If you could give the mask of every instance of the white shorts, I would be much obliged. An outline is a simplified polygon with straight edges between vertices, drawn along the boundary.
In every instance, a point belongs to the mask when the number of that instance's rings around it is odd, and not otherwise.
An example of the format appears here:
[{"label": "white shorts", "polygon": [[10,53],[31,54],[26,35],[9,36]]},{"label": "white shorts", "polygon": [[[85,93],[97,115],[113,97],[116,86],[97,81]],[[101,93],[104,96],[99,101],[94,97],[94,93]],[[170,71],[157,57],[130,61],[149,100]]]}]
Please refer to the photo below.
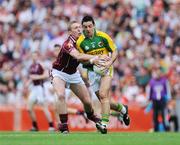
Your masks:
[{"label": "white shorts", "polygon": [[35,85],[37,86],[33,85],[32,85],[30,89],[30,94],[28,100],[28,102],[33,103],[37,103],[41,104],[45,103],[45,97],[44,88],[40,85]]},{"label": "white shorts", "polygon": [[82,79],[81,75],[80,75],[79,71],[75,71],[77,72],[73,74],[68,74],[61,71],[55,70],[57,69],[52,69],[52,73],[51,71],[52,75],[52,77],[58,77],[63,80],[68,84],[65,85],[69,86],[71,84],[85,84],[83,80]]},{"label": "white shorts", "polygon": [[[90,85],[94,92],[95,92],[99,91],[100,87],[100,83],[102,75],[93,71],[89,71],[88,69],[88,77],[90,84]],[[108,76],[113,77],[113,66],[111,66],[108,70],[106,74],[104,75]]]},{"label": "white shorts", "polygon": [[101,75],[96,73],[93,71],[88,71],[88,77],[90,85],[93,91],[95,92],[99,91],[101,78]]}]

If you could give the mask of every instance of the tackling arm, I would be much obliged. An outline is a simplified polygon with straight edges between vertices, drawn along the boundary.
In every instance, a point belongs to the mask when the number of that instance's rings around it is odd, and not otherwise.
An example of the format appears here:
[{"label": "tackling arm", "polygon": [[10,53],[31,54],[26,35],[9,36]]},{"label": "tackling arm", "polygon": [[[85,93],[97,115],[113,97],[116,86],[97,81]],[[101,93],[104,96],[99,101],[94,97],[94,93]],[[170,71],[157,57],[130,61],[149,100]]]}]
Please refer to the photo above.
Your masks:
[{"label": "tackling arm", "polygon": [[98,58],[100,57],[96,56],[90,55],[82,53],[81,53],[75,49],[73,49],[70,53],[71,56],[82,62],[87,62],[88,60],[91,64],[95,64],[98,63]]}]

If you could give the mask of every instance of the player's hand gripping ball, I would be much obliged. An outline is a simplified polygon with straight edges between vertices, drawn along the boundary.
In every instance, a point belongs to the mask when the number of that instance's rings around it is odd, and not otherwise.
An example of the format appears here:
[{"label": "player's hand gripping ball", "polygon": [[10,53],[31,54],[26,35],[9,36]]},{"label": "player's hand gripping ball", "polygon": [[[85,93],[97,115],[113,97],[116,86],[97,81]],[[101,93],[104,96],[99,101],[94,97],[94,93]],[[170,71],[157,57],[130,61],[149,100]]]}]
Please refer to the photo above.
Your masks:
[{"label": "player's hand gripping ball", "polygon": [[103,75],[107,74],[108,70],[109,69],[105,69],[105,67],[101,66],[93,65],[93,71],[103,76]]}]

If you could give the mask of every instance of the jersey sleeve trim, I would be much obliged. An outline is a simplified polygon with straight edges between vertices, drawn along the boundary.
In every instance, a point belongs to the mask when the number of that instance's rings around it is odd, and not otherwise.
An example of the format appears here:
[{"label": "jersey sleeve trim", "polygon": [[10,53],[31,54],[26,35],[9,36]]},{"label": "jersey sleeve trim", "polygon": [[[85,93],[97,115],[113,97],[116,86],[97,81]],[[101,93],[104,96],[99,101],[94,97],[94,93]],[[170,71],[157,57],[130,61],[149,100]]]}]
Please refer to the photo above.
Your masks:
[{"label": "jersey sleeve trim", "polygon": [[101,31],[97,31],[97,35],[104,38],[104,39],[107,49],[111,52],[115,51],[117,48],[113,41],[109,35]]},{"label": "jersey sleeve trim", "polygon": [[81,35],[78,39],[76,43],[76,46],[79,52],[83,53],[84,52],[81,45],[82,45],[83,40],[85,39],[84,35]]}]

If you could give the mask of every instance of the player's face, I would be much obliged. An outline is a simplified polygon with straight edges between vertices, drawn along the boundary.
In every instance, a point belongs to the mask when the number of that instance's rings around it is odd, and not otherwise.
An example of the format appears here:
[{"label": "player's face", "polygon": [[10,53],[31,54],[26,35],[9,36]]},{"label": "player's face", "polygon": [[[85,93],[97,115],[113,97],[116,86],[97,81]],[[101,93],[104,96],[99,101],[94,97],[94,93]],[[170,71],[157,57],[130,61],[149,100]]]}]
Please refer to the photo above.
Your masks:
[{"label": "player's face", "polygon": [[73,23],[71,26],[71,35],[72,35],[76,38],[74,39],[78,39],[82,32],[82,28],[80,24],[78,23]]},{"label": "player's face", "polygon": [[94,34],[94,28],[95,28],[94,24],[90,21],[86,22],[84,22],[83,25],[83,29],[85,33],[88,37],[92,37]]},{"label": "player's face", "polygon": [[32,54],[32,58],[34,61],[38,59],[38,53],[37,52],[33,52]]},{"label": "player's face", "polygon": [[161,70],[159,69],[157,70],[155,70],[152,75],[153,75],[154,78],[157,79],[161,77]]}]

